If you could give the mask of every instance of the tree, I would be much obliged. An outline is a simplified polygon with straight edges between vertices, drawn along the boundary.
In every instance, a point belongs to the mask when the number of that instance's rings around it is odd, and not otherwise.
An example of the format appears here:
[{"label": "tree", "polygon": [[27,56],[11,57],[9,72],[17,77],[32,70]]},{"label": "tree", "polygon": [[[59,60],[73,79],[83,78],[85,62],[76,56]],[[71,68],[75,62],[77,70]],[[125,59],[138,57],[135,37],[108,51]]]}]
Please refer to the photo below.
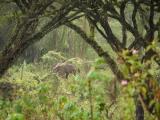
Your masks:
[{"label": "tree", "polygon": [[[71,11],[76,7],[77,4],[76,1],[70,0],[68,0],[68,2],[52,0],[44,0],[46,1],[41,0],[35,1],[29,0],[20,1],[22,0],[15,0],[11,1],[7,0],[9,1],[2,1],[2,3],[7,4],[15,4],[19,7],[19,11],[17,11],[17,18],[16,25],[14,33],[10,39],[9,43],[5,46],[4,50],[0,52],[0,76],[2,76],[6,70],[10,67],[21,53],[29,46],[39,40],[49,32],[54,29],[62,25],[67,21],[71,21],[75,19],[79,13],[80,12],[75,12]],[[50,19],[40,30],[37,30],[37,27],[39,24],[41,17],[48,17],[49,15]]]},{"label": "tree", "polygon": [[[138,50],[146,48],[149,45],[156,39],[154,38],[158,39],[158,36],[154,34],[158,32],[160,33],[159,28],[160,30],[160,17],[158,17],[160,10],[160,2],[156,0],[148,0],[144,1],[140,0],[136,1],[137,0],[124,0],[120,1],[116,0],[104,0],[106,1],[100,0],[91,0],[87,1],[83,0],[78,4],[82,4],[78,7],[78,10],[84,13],[92,24],[93,24],[99,33],[105,38],[107,43],[111,46],[112,50],[119,56],[119,52],[120,53],[124,50],[128,49],[130,51],[134,49]],[[109,65],[114,74],[116,75],[117,79],[121,80],[125,78],[121,71],[118,68],[116,62],[112,59],[111,58],[108,53],[103,50],[97,43],[97,42],[87,36],[83,30],[81,28],[74,24],[71,23],[66,25],[73,29],[78,33],[79,33],[86,42],[91,45],[98,54],[100,56],[104,57],[106,61]],[[121,25],[122,33],[122,37],[118,38],[112,30],[110,23],[111,20],[116,20]],[[141,61],[144,62],[149,59],[154,55],[156,55],[155,60],[159,65],[159,57],[156,52],[151,49],[150,50],[146,52]],[[140,120],[144,119],[144,114],[142,106],[140,101],[139,100],[135,103],[137,103],[137,115],[136,120]],[[127,47],[128,39],[127,32],[131,33],[134,39]],[[130,9],[128,8],[132,9],[131,18],[129,18],[128,19],[126,10]],[[149,110],[152,114],[154,110],[149,108]],[[144,30],[142,35],[141,29]]]},{"label": "tree", "polygon": [[[40,0],[36,1],[30,0],[6,0],[8,1],[3,0],[4,4],[9,4],[14,3],[19,7],[20,13],[18,12],[17,22],[14,34],[11,38],[9,44],[6,45],[4,50],[0,54],[0,75],[1,77],[9,67],[24,50],[29,46],[35,42],[39,40],[49,32],[58,27],[62,25],[66,25],[75,31],[96,51],[98,55],[104,58],[119,81],[126,79],[122,72],[119,68],[115,60],[110,56],[108,52],[103,50],[101,46],[92,38],[87,36],[87,35],[80,26],[75,25],[72,21],[81,17],[84,16],[88,19],[89,23],[93,25],[96,30],[103,36],[106,41],[106,44],[109,44],[114,52],[119,56],[125,49],[130,51],[133,49],[140,50],[141,48],[145,48],[149,45],[156,39],[158,39],[158,35],[154,33],[158,32],[160,35],[160,20],[159,16],[160,8],[160,4],[159,0],[96,0],[44,0]],[[157,56],[155,58],[156,62],[160,65],[160,58],[156,52],[152,48],[146,52],[141,61],[144,62],[148,59],[150,59],[153,55]],[[111,27],[110,23],[111,19],[117,21],[121,26],[121,37],[117,37]],[[37,30],[41,17],[47,17],[51,19],[46,24],[39,30]],[[143,119],[143,110],[140,102],[137,102],[138,104],[137,110],[141,110],[142,118],[138,117],[137,120]],[[128,32],[132,34],[133,40],[129,45]],[[126,12],[129,8],[132,12],[130,13]]]}]

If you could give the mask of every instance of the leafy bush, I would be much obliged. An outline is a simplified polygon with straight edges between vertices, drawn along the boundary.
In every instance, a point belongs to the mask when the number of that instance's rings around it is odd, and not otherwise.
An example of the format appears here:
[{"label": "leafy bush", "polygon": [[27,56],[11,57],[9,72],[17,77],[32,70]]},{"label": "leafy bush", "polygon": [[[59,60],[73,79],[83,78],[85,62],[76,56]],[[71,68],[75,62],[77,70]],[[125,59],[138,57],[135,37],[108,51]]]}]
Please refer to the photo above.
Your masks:
[{"label": "leafy bush", "polygon": [[[83,72],[76,75],[69,76],[69,79],[64,79],[57,76],[51,72],[51,68],[47,65],[42,62],[34,64],[28,64],[24,63],[18,66],[13,66],[8,72],[0,81],[9,81],[15,84],[19,87],[16,92],[18,96],[12,101],[4,100],[0,100],[0,119],[15,120],[31,120],[33,119],[44,120],[48,119],[53,120],[90,120],[88,119],[99,120],[105,119],[108,120],[122,120],[120,119],[130,120],[134,118],[134,112],[135,110],[134,101],[132,97],[134,90],[132,84],[130,84],[127,86],[121,86],[117,83],[114,82],[114,78],[112,74],[108,69],[107,66],[102,58],[98,58],[92,64],[89,72],[87,73]],[[79,60],[80,66],[81,71],[84,71],[84,65],[85,61]],[[70,59],[69,62],[74,62],[75,59]]]}]

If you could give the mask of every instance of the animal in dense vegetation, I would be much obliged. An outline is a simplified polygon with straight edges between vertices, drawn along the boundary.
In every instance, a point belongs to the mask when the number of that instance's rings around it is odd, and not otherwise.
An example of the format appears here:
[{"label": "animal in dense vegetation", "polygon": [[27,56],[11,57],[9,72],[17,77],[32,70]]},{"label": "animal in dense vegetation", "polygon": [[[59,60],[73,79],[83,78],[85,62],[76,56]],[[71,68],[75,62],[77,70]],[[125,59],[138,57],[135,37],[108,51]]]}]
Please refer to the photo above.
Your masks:
[{"label": "animal in dense vegetation", "polygon": [[58,75],[64,78],[68,78],[69,74],[73,74],[74,76],[78,71],[79,73],[79,69],[77,69],[75,65],[70,63],[64,63],[66,62],[62,63],[58,63],[54,65],[53,66],[53,72],[57,73]]}]

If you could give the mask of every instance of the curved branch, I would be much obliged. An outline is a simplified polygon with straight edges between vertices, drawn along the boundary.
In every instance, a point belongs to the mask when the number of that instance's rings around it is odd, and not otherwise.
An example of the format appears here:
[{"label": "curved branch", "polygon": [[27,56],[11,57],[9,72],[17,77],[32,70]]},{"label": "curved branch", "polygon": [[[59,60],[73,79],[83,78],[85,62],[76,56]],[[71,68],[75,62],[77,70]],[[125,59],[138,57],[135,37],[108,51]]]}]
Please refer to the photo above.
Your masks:
[{"label": "curved branch", "polygon": [[34,31],[36,26],[37,21],[36,20],[38,19],[36,19],[32,21],[25,19],[23,20],[28,22],[24,23],[26,22],[21,22],[25,24],[21,25],[20,29],[16,31],[15,35],[10,42],[0,54],[0,77],[2,77],[2,76],[5,72],[14,62],[22,53],[28,47],[37,41],[38,41],[46,35],[47,33],[63,24],[68,20],[66,17],[73,8],[72,6],[66,6],[62,8],[64,9],[60,9],[58,13],[45,25],[42,29],[37,32]]},{"label": "curved branch", "polygon": [[79,27],[71,23],[68,23],[65,25],[72,29],[84,39],[96,52],[99,56],[104,58],[106,61],[106,62],[109,66],[112,71],[119,81],[123,80],[124,78],[123,74],[119,69],[115,61],[111,58],[109,54],[102,49],[100,45],[98,45],[98,43],[94,40],[88,37],[84,31]]}]

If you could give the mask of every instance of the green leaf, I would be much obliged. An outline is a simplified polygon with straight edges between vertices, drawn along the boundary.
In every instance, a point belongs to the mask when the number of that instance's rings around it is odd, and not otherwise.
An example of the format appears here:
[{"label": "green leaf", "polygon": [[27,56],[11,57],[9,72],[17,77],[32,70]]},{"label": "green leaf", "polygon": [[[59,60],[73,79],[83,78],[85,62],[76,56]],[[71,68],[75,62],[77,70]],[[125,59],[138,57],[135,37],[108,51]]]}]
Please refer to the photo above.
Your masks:
[{"label": "green leaf", "polygon": [[71,112],[75,112],[73,111],[76,110],[76,107],[74,103],[72,102],[68,102],[70,103],[65,104],[64,109]]},{"label": "green leaf", "polygon": [[102,58],[98,58],[98,60],[97,58],[95,62],[97,66],[98,65],[106,63],[104,59]]},{"label": "green leaf", "polygon": [[160,118],[160,103],[158,102],[157,102],[155,107],[156,109],[157,116]]},{"label": "green leaf", "polygon": [[63,96],[62,96],[58,99],[59,103],[67,103],[67,97]]},{"label": "green leaf", "polygon": [[24,115],[22,114],[16,113],[12,113],[14,114],[9,115],[6,120],[25,120],[24,117]]},{"label": "green leaf", "polygon": [[39,98],[40,102],[45,103],[48,101],[48,97],[43,95],[39,95]]},{"label": "green leaf", "polygon": [[99,75],[98,76],[97,72],[92,70],[93,71],[91,71],[87,74],[87,78],[90,79],[97,79]]},{"label": "green leaf", "polygon": [[15,107],[15,111],[18,113],[22,113],[22,106],[18,104],[17,104],[13,107]]}]

